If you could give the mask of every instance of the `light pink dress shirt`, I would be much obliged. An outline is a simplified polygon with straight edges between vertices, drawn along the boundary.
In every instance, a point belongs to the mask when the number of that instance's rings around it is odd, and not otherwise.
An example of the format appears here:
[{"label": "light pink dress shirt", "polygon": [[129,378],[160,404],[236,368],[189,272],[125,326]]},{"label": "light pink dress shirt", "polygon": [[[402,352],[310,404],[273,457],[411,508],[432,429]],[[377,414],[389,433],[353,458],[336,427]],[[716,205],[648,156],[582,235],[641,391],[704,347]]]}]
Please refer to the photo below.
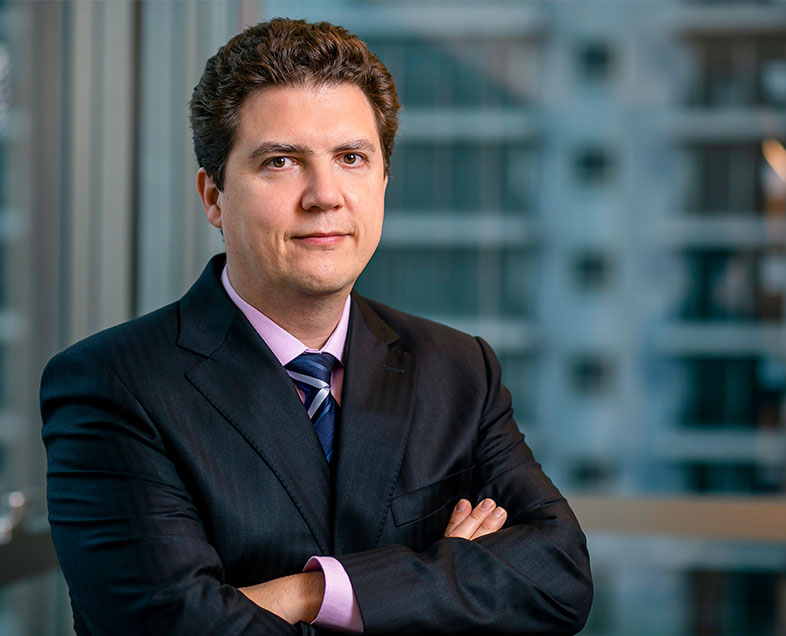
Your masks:
[{"label": "light pink dress shirt", "polygon": [[[340,405],[344,371],[344,352],[348,329],[351,302],[348,296],[338,324],[326,343],[320,350],[309,349],[300,341],[240,297],[231,285],[225,265],[221,278],[222,283],[231,300],[242,312],[279,361],[284,366],[304,352],[331,353],[339,362],[331,373],[331,393]],[[358,634],[363,632],[363,623],[349,577],[340,562],[333,557],[313,556],[306,564],[304,571],[322,570],[325,583],[325,591],[319,612],[312,624],[318,627]],[[302,401],[305,395],[296,387]]]}]

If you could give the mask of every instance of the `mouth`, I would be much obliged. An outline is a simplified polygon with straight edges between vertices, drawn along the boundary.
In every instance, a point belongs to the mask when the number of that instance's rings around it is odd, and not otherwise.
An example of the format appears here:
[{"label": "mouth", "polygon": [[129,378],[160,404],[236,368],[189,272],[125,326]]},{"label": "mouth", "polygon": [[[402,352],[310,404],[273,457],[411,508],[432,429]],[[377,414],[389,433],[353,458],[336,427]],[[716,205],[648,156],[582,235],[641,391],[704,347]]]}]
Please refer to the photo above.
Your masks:
[{"label": "mouth", "polygon": [[292,236],[293,240],[300,244],[317,247],[327,247],[337,245],[350,235],[345,232],[334,231],[336,232],[314,232],[306,234]]}]

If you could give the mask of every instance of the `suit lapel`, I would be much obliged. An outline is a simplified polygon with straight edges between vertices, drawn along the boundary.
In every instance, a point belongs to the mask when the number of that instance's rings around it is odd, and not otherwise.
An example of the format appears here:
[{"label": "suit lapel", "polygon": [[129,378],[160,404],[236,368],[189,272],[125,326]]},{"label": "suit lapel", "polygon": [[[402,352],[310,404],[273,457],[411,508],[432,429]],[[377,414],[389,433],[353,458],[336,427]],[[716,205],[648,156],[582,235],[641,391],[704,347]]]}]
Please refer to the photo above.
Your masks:
[{"label": "suit lapel", "polygon": [[[330,546],[330,469],[309,420],[292,383],[281,365],[242,314],[226,296],[218,278],[223,261],[217,264],[214,258],[205,273],[181,302],[181,328],[178,344],[208,357],[185,374],[188,380],[252,446],[277,477],[310,528],[322,554],[328,553]],[[254,496],[253,484],[249,486],[250,496]]]},{"label": "suit lapel", "polygon": [[339,554],[361,551],[375,547],[379,540],[406,447],[414,400],[415,376],[415,363],[413,355],[389,346],[399,338],[376,314],[362,298],[354,295],[347,349],[348,354],[342,396],[341,418],[338,434],[338,451],[335,456],[334,521],[333,525],[334,553]]}]

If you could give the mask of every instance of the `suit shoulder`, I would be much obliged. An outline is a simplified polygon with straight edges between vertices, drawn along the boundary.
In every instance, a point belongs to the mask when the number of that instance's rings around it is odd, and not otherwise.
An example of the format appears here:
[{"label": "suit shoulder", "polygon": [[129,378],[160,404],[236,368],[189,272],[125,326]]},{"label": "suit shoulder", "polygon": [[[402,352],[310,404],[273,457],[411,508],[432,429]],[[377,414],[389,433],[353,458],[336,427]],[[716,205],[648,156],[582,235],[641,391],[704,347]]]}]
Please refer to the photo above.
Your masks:
[{"label": "suit shoulder", "polygon": [[437,348],[446,355],[452,353],[464,357],[468,355],[477,356],[481,354],[477,338],[469,334],[444,324],[435,321],[398,310],[377,301],[358,296],[359,304],[364,304],[400,338],[399,346],[409,350],[416,350],[426,348]]}]

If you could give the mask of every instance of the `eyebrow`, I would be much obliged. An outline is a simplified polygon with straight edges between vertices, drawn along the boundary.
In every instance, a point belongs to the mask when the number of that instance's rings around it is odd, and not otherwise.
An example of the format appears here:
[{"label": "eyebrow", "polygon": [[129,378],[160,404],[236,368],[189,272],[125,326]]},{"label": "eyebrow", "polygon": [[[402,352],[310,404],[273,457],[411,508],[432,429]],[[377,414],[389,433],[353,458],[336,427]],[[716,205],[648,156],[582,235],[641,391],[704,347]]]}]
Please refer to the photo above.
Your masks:
[{"label": "eyebrow", "polygon": [[[250,153],[249,158],[253,160],[266,155],[291,155],[312,156],[316,153],[312,149],[304,146],[274,142],[264,142],[260,144]],[[332,153],[341,152],[364,151],[370,153],[374,153],[376,149],[375,145],[370,141],[366,139],[357,139],[342,144],[332,149]]]},{"label": "eyebrow", "polygon": [[376,149],[375,145],[370,141],[366,139],[357,139],[359,140],[354,140],[341,145],[333,149],[334,152],[340,152],[363,151],[370,153],[374,153]]},{"label": "eyebrow", "polygon": [[270,154],[283,155],[289,155],[293,154],[300,155],[314,155],[313,151],[302,146],[272,142],[264,142],[260,144],[250,153],[249,158],[256,159],[262,156]]}]

